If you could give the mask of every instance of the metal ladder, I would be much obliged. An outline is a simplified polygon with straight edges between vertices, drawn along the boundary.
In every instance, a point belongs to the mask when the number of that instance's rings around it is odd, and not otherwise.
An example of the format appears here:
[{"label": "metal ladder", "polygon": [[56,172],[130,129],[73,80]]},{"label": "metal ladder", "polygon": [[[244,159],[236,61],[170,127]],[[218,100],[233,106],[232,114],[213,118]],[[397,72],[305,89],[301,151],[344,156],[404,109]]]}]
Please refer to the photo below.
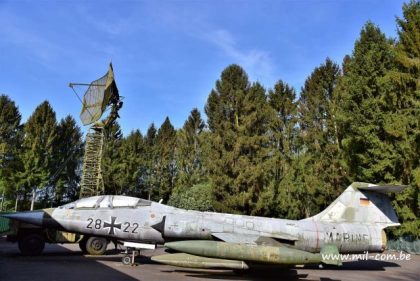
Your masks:
[{"label": "metal ladder", "polygon": [[80,198],[83,198],[103,194],[104,190],[104,187],[102,175],[102,153],[104,140],[104,136],[103,127],[91,127],[89,131],[86,136],[86,143],[83,162],[83,168],[81,181]]}]

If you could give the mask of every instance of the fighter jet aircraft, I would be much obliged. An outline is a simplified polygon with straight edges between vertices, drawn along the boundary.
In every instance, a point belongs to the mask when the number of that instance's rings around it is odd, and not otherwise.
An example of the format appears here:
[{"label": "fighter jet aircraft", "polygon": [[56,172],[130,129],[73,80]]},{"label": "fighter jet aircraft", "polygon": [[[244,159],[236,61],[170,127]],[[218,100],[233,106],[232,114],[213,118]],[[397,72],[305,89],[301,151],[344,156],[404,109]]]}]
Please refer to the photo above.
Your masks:
[{"label": "fighter jet aircraft", "polygon": [[273,264],[286,265],[309,264],[341,264],[337,253],[347,253],[380,252],[385,249],[387,241],[384,228],[399,225],[397,217],[385,192],[401,192],[406,186],[377,185],[365,183],[353,183],[330,205],[323,211],[315,216],[297,221],[293,220],[186,210],[134,197],[105,195],[86,198],[55,208],[7,214],[2,216],[28,223],[83,234],[87,237],[102,237],[111,240],[156,243],[162,244],[166,242],[165,246],[179,253],[154,256],[152,260],[171,265],[187,267],[244,269],[256,264]]}]

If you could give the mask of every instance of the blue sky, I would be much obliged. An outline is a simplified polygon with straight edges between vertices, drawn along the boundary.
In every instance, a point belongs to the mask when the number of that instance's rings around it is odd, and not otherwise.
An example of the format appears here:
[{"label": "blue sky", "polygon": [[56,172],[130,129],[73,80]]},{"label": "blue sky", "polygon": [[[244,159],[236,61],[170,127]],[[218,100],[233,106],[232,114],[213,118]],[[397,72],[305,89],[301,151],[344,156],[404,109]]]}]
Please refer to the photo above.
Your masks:
[{"label": "blue sky", "polygon": [[327,56],[340,64],[344,55],[350,54],[362,26],[369,20],[377,24],[388,37],[396,37],[395,16],[401,16],[402,0],[360,0],[238,1],[78,1],[20,0],[8,1],[0,0],[0,92],[8,95],[18,104],[24,122],[42,100],[49,100],[60,119],[69,114],[79,120],[80,103],[68,86],[68,82],[89,82],[103,75],[107,70],[108,63],[112,61],[120,93],[125,99],[120,121],[124,134],[138,128],[144,133],[153,121],[158,127],[168,115],[176,128],[182,127],[192,108],[197,106],[203,114],[206,99],[223,69],[234,62],[245,68],[251,81],[259,81],[267,88],[271,88],[277,80],[281,79],[299,89],[313,69],[324,61]]}]

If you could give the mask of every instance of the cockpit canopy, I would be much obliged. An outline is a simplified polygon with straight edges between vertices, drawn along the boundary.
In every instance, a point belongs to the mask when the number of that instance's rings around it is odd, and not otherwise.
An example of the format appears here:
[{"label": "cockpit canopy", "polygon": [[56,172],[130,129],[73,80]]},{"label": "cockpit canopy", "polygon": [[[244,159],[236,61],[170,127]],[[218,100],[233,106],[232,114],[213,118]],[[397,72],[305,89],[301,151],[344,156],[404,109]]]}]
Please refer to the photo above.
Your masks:
[{"label": "cockpit canopy", "polygon": [[115,195],[104,195],[100,196],[96,196],[85,198],[80,199],[74,202],[69,203],[58,208],[69,209],[86,209],[107,208],[120,208],[124,207],[129,208],[135,208],[143,206],[150,206],[152,202],[144,199],[134,197]]}]

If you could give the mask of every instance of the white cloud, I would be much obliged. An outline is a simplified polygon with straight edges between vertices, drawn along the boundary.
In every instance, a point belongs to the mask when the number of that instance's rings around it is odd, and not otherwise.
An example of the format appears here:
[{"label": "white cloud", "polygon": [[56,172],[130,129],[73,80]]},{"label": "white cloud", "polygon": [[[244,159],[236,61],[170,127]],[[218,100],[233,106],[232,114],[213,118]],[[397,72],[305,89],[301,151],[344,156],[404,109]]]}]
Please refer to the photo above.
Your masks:
[{"label": "white cloud", "polygon": [[163,23],[169,28],[173,28],[187,35],[209,43],[217,48],[230,60],[226,63],[236,63],[243,67],[249,75],[251,80],[257,80],[266,85],[271,85],[274,81],[274,66],[269,52],[256,48],[250,48],[242,47],[240,42],[231,32],[224,28],[219,28],[209,22],[209,20],[198,14],[194,14],[194,16],[188,16],[174,12],[174,10],[162,8],[159,13],[163,16]]},{"label": "white cloud", "polygon": [[243,67],[250,73],[253,79],[262,80],[266,81],[271,80],[272,76],[273,65],[269,53],[265,51],[256,49],[244,50],[238,47],[235,39],[231,33],[226,30],[222,29],[217,29],[212,31],[200,34],[207,34],[203,36],[203,40],[204,39],[218,47],[229,57],[231,58],[237,63]]}]

